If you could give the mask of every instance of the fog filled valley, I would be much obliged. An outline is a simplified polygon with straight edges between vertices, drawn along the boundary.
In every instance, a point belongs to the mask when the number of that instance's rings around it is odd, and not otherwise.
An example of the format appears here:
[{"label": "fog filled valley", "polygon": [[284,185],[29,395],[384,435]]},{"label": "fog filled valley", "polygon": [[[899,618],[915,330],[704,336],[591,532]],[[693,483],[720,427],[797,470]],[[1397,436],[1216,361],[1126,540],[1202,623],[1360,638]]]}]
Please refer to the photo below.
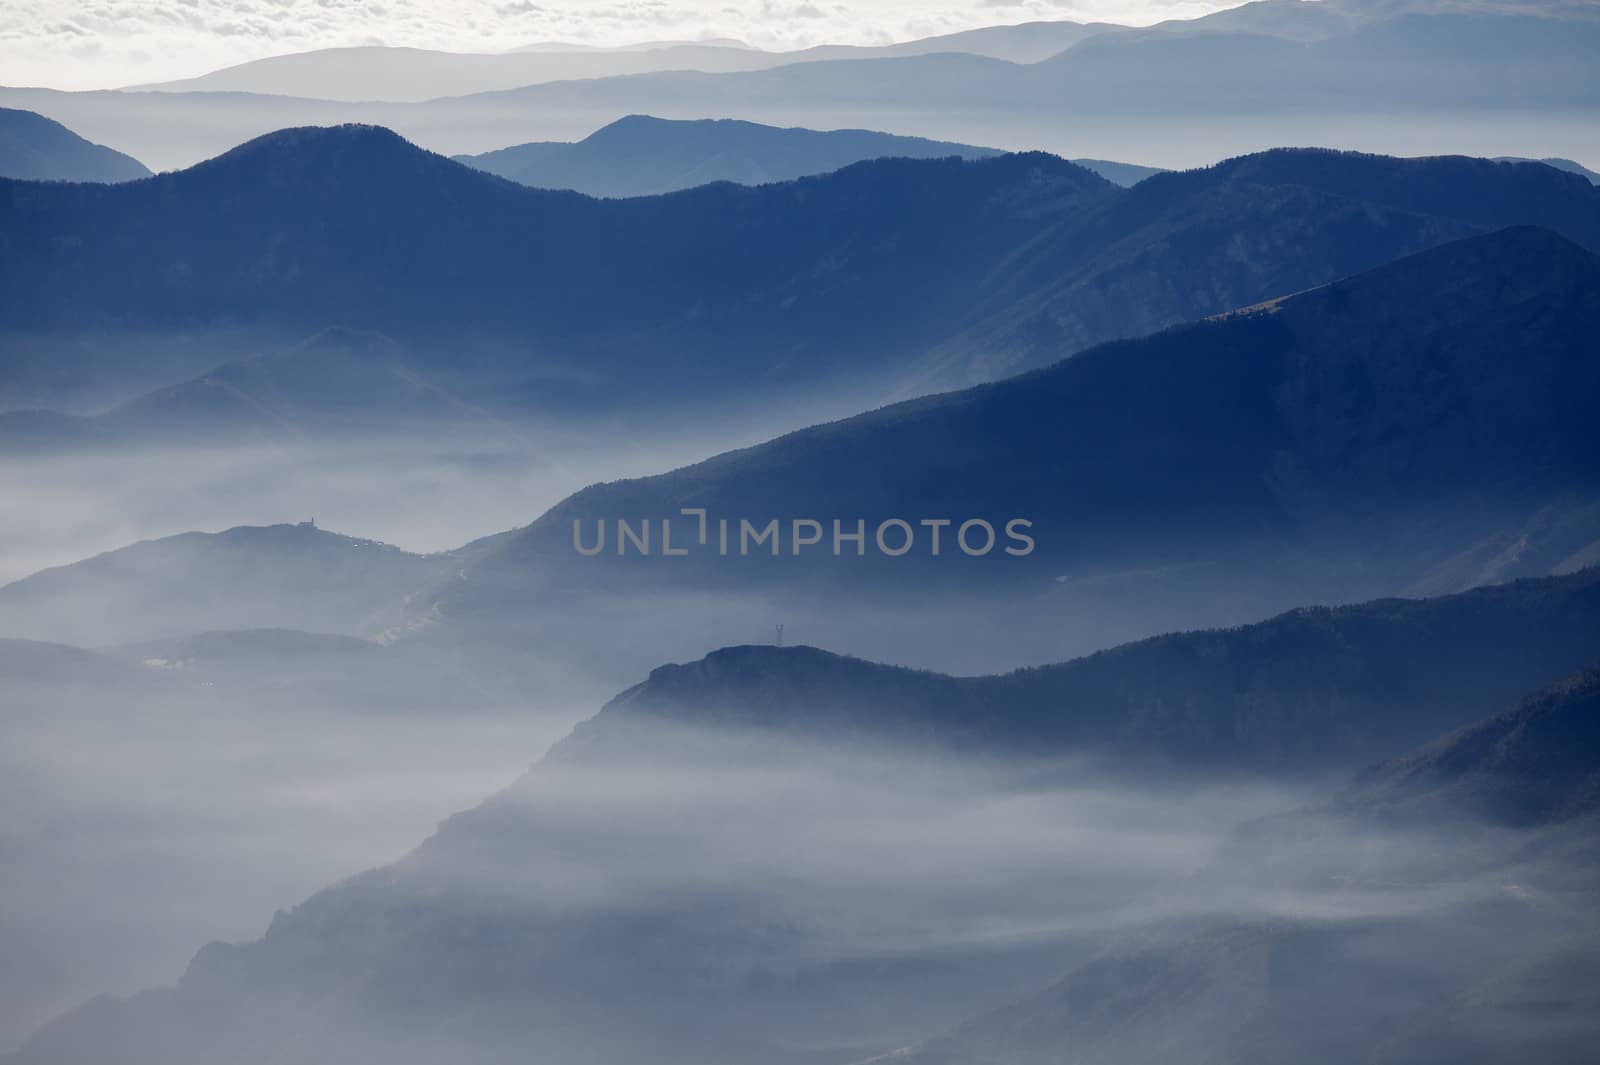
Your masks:
[{"label": "fog filled valley", "polygon": [[1021,23],[899,41],[782,51],[719,39],[446,52],[362,42],[88,91],[85,76],[0,88],[0,1058],[2,1065],[497,1065],[1223,1065],[1591,1063],[1600,1040],[1600,196],[1596,13],[1586,4],[1263,0],[1183,21]]}]

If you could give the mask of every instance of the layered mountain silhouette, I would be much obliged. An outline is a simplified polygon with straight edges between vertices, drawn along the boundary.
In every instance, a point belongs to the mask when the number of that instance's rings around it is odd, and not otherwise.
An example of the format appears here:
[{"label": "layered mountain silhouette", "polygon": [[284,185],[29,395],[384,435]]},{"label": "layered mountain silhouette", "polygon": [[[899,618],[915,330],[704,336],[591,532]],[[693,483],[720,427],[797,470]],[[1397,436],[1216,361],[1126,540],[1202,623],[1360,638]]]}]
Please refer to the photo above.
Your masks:
[{"label": "layered mountain silhouette", "polygon": [[[729,119],[676,121],[635,114],[614,122],[578,142],[535,142],[474,155],[455,155],[457,161],[531,187],[572,190],[603,197],[653,195],[720,181],[757,185],[824,173],[874,158],[985,158],[1000,154],[998,150],[862,130],[821,131],[769,126]],[[1124,188],[1163,170],[1107,160],[1071,159],[1075,163]]]},{"label": "layered mountain silhouette", "polygon": [[[594,598],[675,589],[781,595],[797,605],[817,597],[847,604],[878,596],[1003,595],[1013,611],[1097,610],[1107,626],[1134,601],[1160,610],[1252,602],[1256,615],[1288,604],[1271,596],[1345,600],[1406,589],[1451,590],[1505,578],[1575,569],[1593,561],[1600,444],[1588,412],[1600,390],[1591,340],[1600,321],[1600,260],[1549,231],[1521,227],[1447,245],[1368,273],[1254,309],[1085,352],[1052,368],[989,386],[912,401],[795,434],[663,475],[590,487],[484,553],[426,606],[458,619],[521,617],[551,594]],[[892,518],[912,525],[913,550],[893,555],[876,545],[875,530]],[[1034,548],[1021,556],[1000,551],[1001,531],[1013,518],[1027,518]],[[998,543],[979,556],[986,537],[972,533],[973,551],[958,549],[956,524],[987,520]],[[652,553],[619,540],[618,519],[637,530],[647,518],[656,530]],[[743,523],[778,523],[779,543],[741,541]],[[796,519],[821,525],[816,546],[795,548]],[[681,557],[663,558],[661,522],[670,520]],[[833,548],[833,521],[866,537]],[[929,519],[950,521],[935,555]],[[603,551],[580,558],[575,534],[592,553],[604,525]],[[685,508],[705,510],[705,538]],[[891,529],[886,542],[897,551],[906,534]],[[717,522],[731,530],[724,552]]]},{"label": "layered mountain silhouette", "polygon": [[[192,78],[129,87],[125,91],[248,93],[347,101],[422,101],[559,81],[586,80],[654,72],[691,71],[710,74],[760,70],[830,60],[873,60],[956,53],[1027,65],[1050,59],[1093,37],[1108,35],[1131,43],[1216,34],[1253,34],[1306,44],[1341,36],[1399,13],[1434,15],[1484,10],[1483,5],[1332,3],[1309,4],[1295,0],[1262,0],[1197,18],[1170,20],[1140,30],[1114,24],[1054,20],[992,26],[877,46],[824,45],[788,51],[766,51],[736,41],[660,42],[623,48],[590,48],[536,45],[495,53],[470,54],[397,47],[369,46],[321,49],[251,61]],[[1542,16],[1584,19],[1583,7],[1540,4]],[[1515,4],[1502,13],[1518,13]]]},{"label": "layered mountain silhouette", "polygon": [[183,80],[129,87],[135,91],[256,93],[346,101],[416,101],[509,89],[544,82],[609,77],[660,71],[691,70],[710,73],[765,69],[792,63],[960,52],[1016,62],[1036,62],[1096,33],[1123,29],[1113,24],[1043,21],[1010,26],[995,26],[879,46],[825,45],[790,51],[766,51],[734,41],[668,42],[623,48],[529,47],[499,53],[475,54],[380,46],[329,48],[257,60]]},{"label": "layered mountain silhouette", "polygon": [[[771,53],[723,40],[599,50],[538,44],[491,56],[366,47],[273,58],[182,82],[92,94],[1,88],[0,152],[0,451],[24,473],[17,508],[73,510],[104,484],[212,509],[280,474],[344,482],[430,528],[466,528],[463,484],[493,485],[495,510],[641,453],[655,475],[590,485],[522,526],[426,556],[299,522],[152,539],[0,586],[7,903],[0,910],[0,1021],[14,1031],[87,994],[168,978],[207,939],[172,986],[99,997],[46,1025],[0,1065],[437,1065],[1152,1065],[1589,1065],[1600,1029],[1600,182],[1583,165],[1583,117],[1600,112],[1600,7],[1571,0],[1259,0],[1211,17],[1139,28],[1047,21],[875,47]],[[1516,150],[1552,158],[1412,157],[1284,147],[1183,171],[961,144],[1048,145],[1173,163],[1275,142],[1284,128],[1352,143]],[[693,440],[748,439],[845,411],[853,414],[667,471]],[[581,444],[570,468],[531,470],[531,440]],[[55,121],[160,164],[236,148],[160,175]],[[546,750],[598,688],[619,694]]]},{"label": "layered mountain silhouette", "polygon": [[249,329],[256,349],[289,346],[331,325],[380,332],[420,352],[410,371],[448,370],[465,384],[449,391],[472,403],[528,412],[742,399],[827,386],[869,395],[969,383],[1051,361],[1100,340],[1136,334],[1317,285],[1453,238],[1516,222],[1546,225],[1589,247],[1600,246],[1600,189],[1547,167],[1457,159],[1401,160],[1323,152],[1278,151],[1121,188],[1058,158],[1030,153],[977,161],[892,159],[856,164],[830,175],[751,189],[721,184],[660,197],[606,201],[520,187],[419,150],[382,129],[285,130],[185,172],[111,189],[0,186],[0,225],[9,233],[0,274],[15,298],[3,310],[9,406],[33,406],[68,383],[144,368],[153,388],[192,375],[197,351],[226,351]]},{"label": "layered mountain silhouette", "polygon": [[[1006,750],[1035,766],[1069,753],[1105,750],[1125,760],[1156,752],[1200,773],[1343,767],[1480,715],[1509,691],[1538,687],[1590,655],[1599,602],[1595,573],[1418,602],[1380,602],[1337,611],[1301,611],[1238,631],[1176,635],[1046,669],[966,680],[885,667],[807,648],[731,647],[688,665],[661,668],[582,725],[509,791],[453,819],[405,860],[331,888],[278,917],[260,942],[203,949],[177,987],[93,1004],[48,1027],[13,1060],[25,1064],[103,1059],[178,1065],[225,1056],[238,1061],[380,1054],[388,1061],[418,1061],[449,1047],[483,1061],[512,1060],[533,1048],[591,1061],[801,1060],[818,1022],[880,1040],[926,1018],[924,996],[943,1008],[987,998],[1038,967],[1008,947],[893,958],[857,946],[858,961],[832,959],[824,899],[784,898],[785,882],[753,877],[751,867],[685,864],[672,848],[732,831],[766,801],[710,790],[657,806],[647,783],[652,776],[745,765],[773,783],[796,761],[823,773],[831,758],[891,749],[905,772],[940,751],[980,759]],[[1125,1032],[1130,1010],[1167,1018],[1173,994],[1189,1024],[1259,999],[1262,951],[1288,950],[1281,963],[1309,977],[1320,965],[1297,945],[1325,934],[1288,924],[1207,935],[1175,957],[1164,939],[1119,976],[1101,961],[1035,1008],[1069,1012],[1053,1031],[1081,1032],[1075,997],[1105,1004],[1093,1023]],[[627,778],[634,788],[587,801],[580,782]],[[1031,1062],[968,1039],[977,1056],[927,1059]],[[1293,979],[1275,1017],[1316,997]],[[1232,989],[1237,963],[1256,975],[1242,1000]],[[796,794],[786,801],[795,817],[814,800]],[[874,1024],[861,1029],[863,995]],[[1242,1029],[1217,1025],[1220,1040]]]},{"label": "layered mountain silhouette", "polygon": [[239,445],[453,430],[480,439],[512,439],[492,414],[456,395],[437,380],[450,381],[449,374],[419,372],[414,356],[398,343],[378,333],[331,328],[283,349],[225,363],[195,378],[141,395],[96,415],[72,415],[38,409],[0,413],[0,451],[63,450],[135,445],[222,442]]},{"label": "layered mountain silhouette", "polygon": [[736,71],[761,69],[784,61],[775,54],[733,44],[664,43],[656,47],[632,49],[538,50],[477,54],[370,45],[320,49],[259,59],[183,80],[132,86],[127,90],[172,93],[250,93],[340,101],[415,101],[507,89],[550,81],[615,76],[669,70]]},{"label": "layered mountain silhouette", "polygon": [[[1426,600],[1386,600],[1340,608],[1301,609],[1251,626],[1156,637],[1064,663],[992,677],[956,678],[840,657],[811,648],[731,647],[690,665],[661,667],[643,684],[622,694],[574,737],[573,743],[607,747],[609,729],[626,730],[635,718],[730,733],[749,729],[847,743],[948,744],[965,751],[1018,753],[1082,750],[1113,757],[1158,758],[1175,767],[1266,771],[1355,767],[1387,750],[1405,750],[1584,663],[1600,613],[1600,571],[1588,570],[1568,577],[1524,581]],[[1587,707],[1572,706],[1564,722],[1575,722]],[[1514,647],[1495,648],[1521,628]]]},{"label": "layered mountain silhouette", "polygon": [[107,147],[87,141],[59,123],[30,111],[0,108],[0,177],[27,180],[110,183],[128,181],[149,176],[150,171],[135,159]]},{"label": "layered mountain silhouette", "polygon": [[1079,113],[1268,114],[1302,110],[1359,113],[1402,98],[1413,107],[1451,111],[1490,105],[1497,99],[1532,107],[1594,107],[1598,91],[1586,62],[1600,36],[1600,22],[1518,14],[1400,12],[1392,17],[1364,21],[1345,33],[1311,41],[1252,31],[1099,33],[1036,63],[1017,64],[975,55],[938,54],[860,61],[834,60],[722,75],[679,71],[533,86],[487,95],[533,107],[660,109],[710,111],[777,106],[851,108],[975,107],[1011,114],[1047,111],[1058,100],[1071,99]]},{"label": "layered mountain silhouette", "polygon": [[218,533],[189,533],[143,542],[67,566],[48,569],[0,588],[0,634],[89,646],[124,643],[223,629],[278,627],[311,629],[318,632],[376,634],[397,617],[407,592],[447,573],[454,561],[446,556],[418,556],[382,543],[339,535],[305,523],[268,526],[242,526]]},{"label": "layered mountain silhouette", "polygon": [[1087,158],[1073,158],[1072,162],[1096,173],[1119,186],[1129,187],[1155,174],[1168,172],[1165,168],[1153,167],[1110,160]]},{"label": "layered mountain silhouette", "polygon": [[[296,130],[264,139],[183,174],[165,175],[124,205],[98,199],[12,202],[7,225],[22,241],[5,269],[8,288],[52,304],[19,315],[39,326],[111,321],[130,312],[147,328],[241,320],[279,328],[288,344],[327,324],[380,330],[399,340],[428,339],[441,362],[479,366],[486,393],[560,406],[565,379],[591,380],[600,394],[678,380],[677,390],[703,392],[721,382],[777,382],[851,368],[851,355],[889,343],[902,352],[941,322],[917,327],[909,306],[933,291],[955,293],[1024,233],[1026,204],[1060,212],[1115,188],[1084,170],[1046,156],[1018,156],[969,165],[955,160],[888,160],[860,165],[828,178],[761,189],[715,186],[664,199],[604,201],[526,189],[416,149],[383,130]],[[45,270],[50,229],[100,230],[99,248]],[[748,373],[730,379],[725,360],[748,352]],[[45,359],[33,329],[20,357]],[[141,281],[131,273],[134,259],[150,259]],[[952,215],[961,219],[959,237],[942,225]],[[114,275],[125,294],[106,301]]]},{"label": "layered mountain silhouette", "polygon": [[[1263,117],[1319,141],[1350,134],[1349,116],[1366,144],[1438,144],[1439,116],[1482,116],[1509,137],[1515,128],[1500,109],[1560,108],[1570,117],[1551,115],[1562,145],[1581,145],[1581,113],[1596,104],[1591,65],[1597,23],[1584,3],[1310,3],[1282,0],[1139,29],[1058,22],[996,27],[882,48],[824,48],[773,54],[715,43],[624,52],[463,56],[392,49],[354,49],[275,58],[162,90],[73,93],[21,88],[0,90],[0,103],[38,111],[98,139],[113,138],[160,170],[188,166],[248,137],[283,127],[351,122],[387,125],[446,154],[477,152],[531,140],[568,140],[633,112],[683,119],[728,116],[777,124],[887,128],[950,140],[994,142],[1005,129],[1012,144],[1074,144],[1087,134],[1099,144],[1076,153],[1120,157],[1123,130],[1140,128],[1178,151],[1169,161],[1206,159],[1193,146],[1172,145],[1184,119],[1216,119],[1196,143],[1213,143],[1211,159],[1287,138],[1250,136]],[[1493,134],[1473,138],[1473,151],[1498,152]],[[1582,158],[1577,146],[1555,150]]]},{"label": "layered mountain silhouette", "polygon": [[1495,161],[1508,162],[1536,162],[1583,176],[1594,184],[1600,184],[1600,173],[1591,170],[1572,160],[1563,158],[1553,158],[1533,159],[1518,157],[1497,157]]},{"label": "layered mountain silhouette", "polygon": [[455,156],[457,161],[531,187],[573,190],[596,196],[615,197],[658,194],[720,181],[757,185],[829,172],[865,160],[884,157],[939,158],[943,157],[984,158],[999,154],[996,150],[860,130],[817,131],[802,129],[785,129],[734,120],[671,121],[636,114],[616,121],[577,143],[545,142],[519,145],[481,154]]},{"label": "layered mountain silhouette", "polygon": [[[257,615],[249,597],[217,601],[189,626],[145,628],[182,589],[183,562],[139,577],[127,611],[94,608],[99,585],[85,570],[73,596],[40,593],[14,612],[8,631],[85,643],[121,642],[206,629],[281,626],[371,635],[401,617],[412,627],[483,636],[591,661],[609,678],[648,666],[612,649],[615,633],[665,625],[636,646],[688,651],[687,638],[745,639],[787,612],[797,631],[855,632],[857,606],[908,611],[889,626],[860,617],[862,648],[892,660],[933,663],[915,644],[966,646],[973,669],[1072,654],[1167,629],[1243,621],[1308,601],[1349,602],[1369,595],[1446,592],[1511,578],[1572,571],[1600,561],[1596,439],[1587,413],[1597,393],[1591,338],[1600,312],[1600,271],[1594,256],[1546,230],[1519,228],[1456,242],[1347,280],[1244,312],[1097,349],[1030,376],[885,408],[652,478],[593,486],[526,526],[469,546],[443,562],[414,560],[375,583],[308,564],[283,581],[308,588],[312,604],[346,579],[362,592],[313,623],[286,606]],[[334,331],[310,346],[231,368],[132,405],[100,428],[147,410],[144,432],[197,440],[362,425],[360,403],[380,381],[393,381],[394,408],[426,426],[462,401],[417,379],[384,338]],[[936,557],[926,520],[990,522],[998,545],[983,557],[968,557],[948,524]],[[925,605],[954,596],[978,617],[1008,621],[939,635],[925,627],[959,623]],[[909,522],[915,548],[890,558],[875,543],[876,526],[891,517]],[[652,553],[618,552],[618,521],[653,524]],[[1001,552],[1008,521],[1024,519],[1035,547],[1023,557]],[[741,520],[759,528],[777,521],[780,539],[740,548]],[[818,543],[794,554],[794,520],[818,522]],[[636,610],[631,598],[685,595],[678,608]],[[604,526],[604,551],[581,558],[574,547],[574,522],[589,546]],[[689,557],[663,558],[662,520],[673,521],[673,543]],[[864,538],[832,552],[833,520]],[[343,548],[325,553],[329,567],[367,557]],[[683,508],[706,510],[705,542]],[[718,550],[719,521],[730,522],[729,552]],[[695,627],[669,621],[693,603]],[[880,642],[903,629],[906,646]]]}]

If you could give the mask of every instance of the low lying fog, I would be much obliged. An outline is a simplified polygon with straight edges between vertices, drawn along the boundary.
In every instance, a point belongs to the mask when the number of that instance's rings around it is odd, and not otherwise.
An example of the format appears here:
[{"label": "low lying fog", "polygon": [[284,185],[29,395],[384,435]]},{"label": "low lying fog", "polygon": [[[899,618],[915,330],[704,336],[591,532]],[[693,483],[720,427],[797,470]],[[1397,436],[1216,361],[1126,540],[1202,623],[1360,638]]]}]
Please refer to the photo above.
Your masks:
[{"label": "low lying fog", "polygon": [[201,694],[33,687],[7,682],[5,718],[0,719],[0,852],[6,872],[0,900],[0,1051],[10,1050],[41,1023],[101,992],[126,993],[174,981],[197,949],[208,941],[256,938],[276,911],[341,878],[402,856],[449,813],[471,806],[512,780],[588,707],[438,707],[436,712],[389,713],[383,706],[285,704],[282,698],[220,684]]},{"label": "low lying fog", "polygon": [[[172,983],[205,941],[256,939],[273,915],[342,878],[403,856],[459,810],[397,876],[422,906],[412,920],[489,922],[509,935],[481,960],[520,950],[516,936],[622,918],[581,961],[651,1007],[654,983],[684,965],[725,972],[825,971],[826,1006],[774,999],[735,1026],[752,1037],[801,1038],[814,1009],[841,1010],[833,1034],[857,1047],[933,1033],[960,1017],[1042,987],[1122,928],[1191,919],[1362,920],[1433,913],[1507,890],[1491,877],[1438,878],[1439,861],[1470,864],[1474,848],[1445,833],[1375,834],[1331,821],[1308,822],[1304,841],[1285,851],[1280,836],[1239,835],[1239,827],[1323,801],[1324,785],[1272,786],[1245,780],[1175,781],[1165,774],[1110,774],[1083,760],[1008,762],[905,750],[829,747],[624,723],[599,744],[566,745],[526,775],[522,770],[593,705],[441,706],[434,712],[320,703],[243,686],[233,689],[193,695],[96,692],[85,686],[20,687],[0,740],[0,844],[9,874],[0,914],[0,1038],[14,1046],[39,1023],[93,995]],[[876,1003],[868,975],[893,959],[934,966],[938,994],[895,988]],[[648,935],[633,943],[631,914],[680,928],[664,945]],[[560,938],[524,956],[561,967]]]},{"label": "low lying fog", "polygon": [[80,452],[28,459],[4,456],[6,513],[0,525],[0,584],[142,540],[192,531],[213,532],[240,525],[264,525],[313,519],[324,529],[389,543],[417,553],[444,550],[530,522],[563,497],[594,482],[657,473],[766,438],[768,430],[709,426],[668,438],[604,431],[581,440],[554,431],[548,439],[530,438],[514,448],[501,441],[440,446],[439,441],[390,439],[276,446]]}]

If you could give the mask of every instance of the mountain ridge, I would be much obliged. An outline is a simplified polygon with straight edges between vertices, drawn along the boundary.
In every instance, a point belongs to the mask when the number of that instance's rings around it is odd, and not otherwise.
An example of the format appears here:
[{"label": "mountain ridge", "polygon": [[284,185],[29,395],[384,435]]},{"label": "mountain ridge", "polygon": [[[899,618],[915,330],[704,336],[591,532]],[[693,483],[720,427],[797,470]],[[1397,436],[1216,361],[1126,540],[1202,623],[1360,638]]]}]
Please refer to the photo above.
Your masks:
[{"label": "mountain ridge", "polygon": [[[1583,340],[1585,319],[1600,315],[1600,258],[1545,230],[1513,229],[1446,245],[1245,314],[1175,328],[1137,341],[1118,341],[1008,381],[906,402],[798,432],[669,473],[585,488],[483,556],[439,600],[444,611],[473,611],[473,595],[510,603],[533,587],[722,587],[761,581],[803,596],[805,586],[843,591],[856,582],[913,569],[945,592],[978,575],[1010,587],[1108,568],[1174,564],[1249,537],[1254,568],[1279,544],[1297,554],[1375,518],[1364,538],[1418,535],[1382,529],[1385,513],[1444,507],[1461,524],[1482,499],[1580,499],[1593,492],[1597,442],[1584,429],[1583,403],[1600,388]],[[928,547],[886,569],[882,558],[822,554],[777,563],[738,549],[739,520],[828,518],[869,523],[905,514],[988,519],[997,530],[1011,517],[1027,517],[1040,546],[1029,557],[933,558]],[[684,520],[682,507],[706,508],[710,520],[729,519],[735,540],[728,557],[706,547],[672,568],[636,551],[621,556],[613,542],[602,556],[571,567],[575,522],[592,538],[595,521]],[[1413,542],[1410,584],[1470,547],[1470,536],[1457,548]],[[1547,397],[1501,355],[1512,349],[1552,360]],[[1550,543],[1550,566],[1586,543],[1579,506],[1566,548]],[[1164,550],[1150,528],[1183,528],[1182,541]],[[1473,442],[1474,459],[1443,441],[1457,432]],[[853,455],[847,478],[827,456]],[[1107,439],[1138,439],[1108,453]],[[1229,411],[1227,425],[1216,423],[1213,409]],[[952,452],[946,440],[972,441]]]},{"label": "mountain ridge", "polygon": [[58,181],[107,183],[131,181],[150,176],[150,170],[137,160],[113,149],[84,139],[62,124],[31,111],[0,107],[0,178]]},{"label": "mountain ridge", "polygon": [[[580,140],[529,142],[481,153],[453,155],[454,160],[535,188],[569,189],[604,198],[655,195],[719,181],[756,185],[826,173],[857,162],[884,157],[936,158],[941,157],[984,158],[1005,153],[996,149],[857,129],[814,130],[801,127],[779,127],[733,119],[668,120],[635,113],[618,119]],[[1102,159],[1068,159],[1125,188],[1162,169]]]},{"label": "mountain ridge", "polygon": [[419,556],[382,543],[323,531],[309,522],[268,526],[239,526],[216,533],[191,532],[142,541],[75,563],[49,568],[0,588],[0,633],[56,637],[69,644],[94,646],[178,636],[218,629],[263,628],[310,628],[342,634],[374,634],[402,603],[406,593],[447,572],[454,560],[448,555]]},{"label": "mountain ridge", "polygon": [[830,172],[867,159],[887,157],[937,158],[942,157],[982,158],[1003,154],[994,149],[852,129],[823,131],[765,126],[732,119],[674,121],[632,114],[607,125],[577,142],[533,142],[479,154],[453,156],[457,161],[531,187],[573,190],[604,197],[655,195],[719,181],[758,185]]},{"label": "mountain ridge", "polygon": [[[1473,232],[1517,223],[1547,225],[1590,247],[1600,247],[1600,189],[1549,168],[1448,159],[1405,161],[1333,153],[1281,152],[1192,173],[1158,175],[1125,190],[1057,157],[1033,153],[971,161],[886,159],[857,163],[827,175],[756,188],[717,184],[651,198],[603,201],[516,185],[412,147],[396,135],[361,126],[274,133],[190,170],[91,194],[71,188],[0,183],[0,227],[14,236],[0,255],[0,279],[19,296],[4,310],[0,342],[15,364],[8,405],[27,407],[30,388],[58,389],[85,361],[95,329],[121,322],[139,354],[110,362],[119,374],[144,366],[163,385],[196,373],[159,369],[214,334],[218,346],[251,328],[283,347],[330,326],[379,332],[426,349],[450,342],[447,370],[477,390],[435,382],[470,403],[548,413],[647,398],[707,403],[815,388],[881,395],[917,393],[1006,376],[1115,337],[1135,335],[1307,288]],[[1203,288],[1177,283],[1196,274],[1211,278]],[[736,356],[747,372],[723,372]]]},{"label": "mountain ridge", "polygon": [[[13,1059],[19,1065],[98,1059],[114,1045],[119,1061],[175,1065],[282,1049],[309,1056],[387,1049],[389,1061],[421,1062],[460,1021],[463,1000],[484,1043],[478,1061],[515,1060],[535,1037],[601,1062],[636,1060],[641,1045],[658,1061],[746,1060],[752,1052],[776,1053],[733,1020],[813,990],[808,979],[770,981],[788,973],[784,959],[815,947],[803,923],[760,893],[721,888],[702,871],[641,902],[590,886],[583,905],[536,897],[562,871],[616,851],[596,846],[611,833],[642,848],[658,829],[708,831],[694,802],[658,812],[665,820],[639,828],[561,787],[589,773],[691,770],[703,757],[753,756],[746,768],[762,774],[783,742],[742,744],[723,707],[784,711],[855,688],[846,708],[869,709],[897,740],[920,721],[967,756],[982,757],[956,722],[983,727],[993,703],[961,697],[955,717],[926,706],[919,718],[901,720],[903,708],[926,702],[926,685],[1006,684],[1004,731],[1026,724],[1036,709],[1018,697],[1022,683],[1109,663],[1116,681],[1081,699],[1051,704],[1108,720],[1131,720],[1160,738],[1162,724],[1108,697],[1123,683],[1194,691],[1193,677],[1142,659],[1160,640],[1075,663],[967,682],[831,656],[811,648],[730,647],[687,665],[664,667],[571,734],[520,782],[474,809],[454,816],[407,858],[340,883],[279,914],[261,940],[242,945],[212,944],[198,952],[179,985],[125,999],[101,999],[49,1026]],[[1267,687],[1219,675],[1211,685],[1233,712],[1188,705],[1169,719],[1260,724],[1269,707],[1305,726],[1312,693],[1335,694],[1325,705],[1353,726],[1416,712],[1423,688],[1458,721],[1517,685],[1545,684],[1585,654],[1600,608],[1600,572],[1526,582],[1436,600],[1305,611],[1232,632],[1174,634],[1166,643],[1230,641],[1254,647]],[[831,712],[793,717],[798,736],[859,752],[861,734],[836,731],[841,719]],[[917,972],[873,959],[859,986],[920,988]],[[631,1007],[596,1031],[584,1002],[596,994],[626,994]],[[801,677],[788,689],[771,671],[843,670],[833,694]],[[1365,706],[1346,688],[1326,688],[1329,670],[1385,694],[1385,706]],[[868,674],[913,687],[908,703],[886,704],[861,678]],[[823,994],[797,1038],[802,1046],[818,1016],[852,1019],[851,1009]],[[518,992],[492,1004],[489,1025],[473,990],[511,980]],[[1044,743],[1026,728],[1015,737],[1041,757],[1074,749],[1060,734]],[[1482,679],[1439,669],[1417,642],[1484,673]],[[364,1021],[385,1019],[404,1008],[402,1046]],[[1292,633],[1308,621],[1328,624],[1329,642],[1307,641]],[[1398,684],[1389,667],[1362,658],[1382,654],[1421,687]],[[1186,735],[1166,735],[1187,761],[1202,752]],[[663,707],[644,707],[650,687],[672,689]],[[1425,714],[1408,722],[1413,735],[1438,723]],[[1196,662],[1216,662],[1214,650],[1196,646]],[[458,950],[461,943],[494,944],[489,952]],[[849,969],[819,973],[851,984]],[[416,1010],[416,995],[425,991],[430,1009]],[[705,1018],[686,1034],[683,1017]],[[682,705],[693,715],[655,714]],[[1341,764],[1366,752],[1347,748]]]},{"label": "mountain ridge", "polygon": [[[750,728],[856,742],[876,736],[898,746],[934,734],[966,752],[1083,749],[1107,757],[1154,755],[1173,764],[1263,767],[1267,764],[1324,768],[1326,758],[1359,767],[1363,757],[1350,751],[1413,747],[1474,716],[1462,702],[1485,711],[1585,664],[1583,648],[1600,617],[1600,568],[1568,576],[1530,579],[1432,599],[1383,599],[1351,606],[1299,608],[1250,625],[1159,635],[1063,662],[988,676],[958,677],[799,646],[747,645],[718,649],[695,661],[656,667],[646,680],[620,694],[574,733],[570,744],[582,749],[612,722],[653,721],[724,732]],[[1471,677],[1433,678],[1434,664],[1472,660],[1520,625],[1515,619],[1526,609],[1550,644],[1563,647],[1551,663],[1511,679],[1492,679],[1505,665],[1471,667]],[[1276,684],[1315,686],[1321,672],[1333,693],[1322,708],[1309,699],[1277,726],[1252,716],[1291,701],[1267,693]],[[1409,660],[1378,664],[1379,650],[1400,633],[1439,633],[1437,647],[1413,640]],[[1373,701],[1414,707],[1397,733]],[[818,708],[837,708],[839,717],[819,716]],[[1253,739],[1245,737],[1253,726],[1267,730]]]}]

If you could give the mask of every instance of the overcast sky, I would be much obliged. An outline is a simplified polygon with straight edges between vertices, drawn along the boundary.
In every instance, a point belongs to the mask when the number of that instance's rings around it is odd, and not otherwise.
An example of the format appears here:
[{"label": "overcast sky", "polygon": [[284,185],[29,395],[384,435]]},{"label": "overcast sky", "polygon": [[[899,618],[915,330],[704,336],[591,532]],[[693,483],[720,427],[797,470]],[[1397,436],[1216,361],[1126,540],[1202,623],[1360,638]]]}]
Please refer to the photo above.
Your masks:
[{"label": "overcast sky", "polygon": [[340,45],[385,44],[467,51],[499,51],[542,40],[617,46],[651,40],[731,37],[766,48],[802,47],[822,43],[885,43],[987,25],[1046,19],[1102,20],[1141,25],[1174,17],[1190,17],[1233,5],[1225,0],[969,0],[946,3],[911,0],[871,0],[849,4],[812,0],[605,0],[594,4],[562,0],[0,0],[0,83],[70,89],[105,88],[198,75],[225,66],[266,56]]}]

